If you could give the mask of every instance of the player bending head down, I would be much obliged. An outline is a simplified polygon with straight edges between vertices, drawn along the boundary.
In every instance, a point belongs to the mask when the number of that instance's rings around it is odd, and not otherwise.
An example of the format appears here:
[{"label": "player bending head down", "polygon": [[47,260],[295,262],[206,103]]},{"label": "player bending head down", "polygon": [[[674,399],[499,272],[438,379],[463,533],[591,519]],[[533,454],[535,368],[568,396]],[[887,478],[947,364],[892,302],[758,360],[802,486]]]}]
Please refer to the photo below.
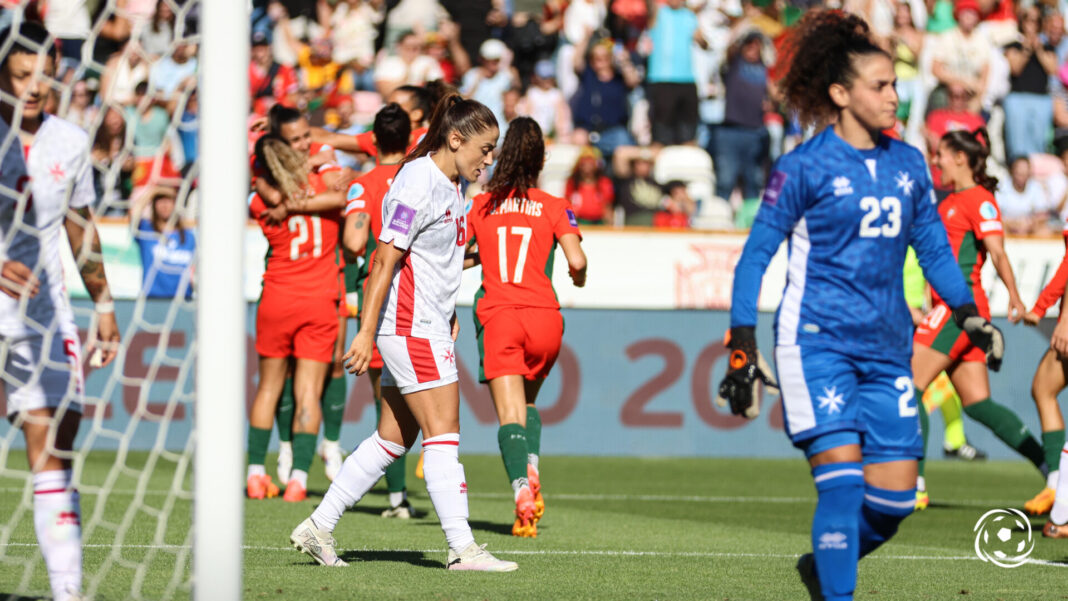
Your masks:
[{"label": "player bending head down", "polygon": [[774,355],[782,394],[787,434],[808,459],[819,498],[812,525],[813,554],[802,557],[798,567],[813,597],[834,601],[852,600],[859,560],[891,537],[915,504],[917,459],[923,455],[910,366],[912,321],[903,293],[902,273],[907,246],[913,246],[931,284],[952,309],[957,322],[978,347],[1000,358],[1000,335],[979,312],[949,246],[931,195],[931,185],[922,153],[880,133],[894,124],[898,102],[892,58],[871,40],[867,24],[859,17],[836,11],[812,11],[801,20],[788,47],[789,70],[782,83],[788,102],[804,121],[825,129],[777,162],[736,270],[732,295],[729,367],[720,389],[721,402],[738,415],[757,416],[756,382],[772,382],[768,368],[761,364],[756,342],[757,299],[764,270],[785,237],[789,239],[787,286],[776,318]]},{"label": "player bending head down", "polygon": [[90,206],[96,201],[91,169],[89,137],[81,128],[45,112],[56,64],[55,42],[42,26],[27,21],[17,28],[0,31],[0,47],[7,51],[0,61],[0,149],[0,239],[5,240],[0,248],[0,357],[4,357],[3,376],[9,420],[23,432],[34,486],[34,523],[39,545],[44,556],[54,597],[63,601],[77,597],[81,586],[81,540],[79,496],[72,480],[72,449],[82,411],[82,370],[79,337],[66,291],[60,257],[61,229],[65,231],[82,280],[97,309],[90,327],[90,365],[99,368],[115,359],[120,337]]},{"label": "player bending head down", "polygon": [[346,355],[348,369],[360,375],[369,369],[375,342],[384,362],[381,381],[384,403],[377,430],[350,454],[317,510],[291,533],[292,543],[324,565],[345,565],[335,554],[331,533],[345,509],[358,501],[422,432],[425,455],[424,470],[427,489],[449,544],[447,568],[456,570],[515,571],[516,563],[498,560],[475,543],[468,521],[467,490],[463,468],[458,459],[459,431],[459,395],[454,342],[459,330],[454,313],[466,248],[466,225],[461,180],[473,181],[491,164],[499,133],[493,113],[481,103],[450,95],[436,109],[426,136],[413,153],[405,159],[382,203],[382,227],[371,271],[359,330]]}]

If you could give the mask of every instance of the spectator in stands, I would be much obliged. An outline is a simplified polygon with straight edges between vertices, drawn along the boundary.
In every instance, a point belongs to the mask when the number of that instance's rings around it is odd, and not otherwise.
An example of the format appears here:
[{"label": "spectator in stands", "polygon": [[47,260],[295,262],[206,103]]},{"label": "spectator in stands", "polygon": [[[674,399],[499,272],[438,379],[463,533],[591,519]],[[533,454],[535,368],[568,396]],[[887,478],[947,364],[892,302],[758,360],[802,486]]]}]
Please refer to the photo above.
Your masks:
[{"label": "spectator in stands", "polygon": [[[92,24],[85,0],[50,0],[44,13],[44,24],[49,33],[57,39],[60,55],[60,68],[58,74],[60,78],[64,78],[64,74],[77,68],[82,62],[83,45],[90,34]],[[12,7],[27,3],[15,2],[14,6],[9,2],[0,4]]]},{"label": "spectator in stands", "polygon": [[70,103],[64,118],[86,130],[91,130],[95,123],[99,109],[94,103],[95,94],[93,89],[99,82],[95,80],[78,80],[71,85],[71,94]]},{"label": "spectator in stands", "polygon": [[1001,211],[1004,225],[1008,234],[1037,234],[1044,235],[1052,233],[1048,224],[1053,215],[1054,208],[1047,197],[1041,184],[1032,177],[1030,160],[1023,155],[1010,160],[1010,180],[999,183],[996,193],[996,198]]},{"label": "spectator in stands", "polygon": [[652,43],[652,50],[649,56],[646,90],[648,95],[653,145],[695,144],[698,119],[698,100],[694,67],[692,60],[692,47],[695,42],[704,49],[708,45],[697,26],[697,18],[683,0],[669,0],[664,4],[658,5],[651,14],[649,35]]},{"label": "spectator in stands", "polygon": [[445,21],[440,24],[437,32],[427,33],[426,53],[437,62],[443,73],[443,80],[451,85],[458,84],[461,76],[469,70],[471,65],[469,56],[460,40],[459,29],[458,25],[450,21]]},{"label": "spectator in stands", "polygon": [[768,74],[762,58],[763,35],[757,31],[750,31],[728,50],[723,78],[725,87],[726,104],[723,124],[715,129],[714,162],[716,174],[716,196],[728,200],[740,178],[742,196],[747,202],[758,203],[764,179],[764,164],[768,154],[768,135],[764,123],[764,111],[770,108],[768,101]]},{"label": "spectator in stands", "polygon": [[529,81],[535,65],[538,61],[551,58],[558,42],[558,32],[562,29],[564,21],[564,11],[563,0],[555,0],[547,2],[543,0],[512,0],[512,10],[505,40],[514,54],[513,63],[521,79],[525,83]]},{"label": "spectator in stands", "polygon": [[1053,47],[1057,58],[1057,64],[1061,65],[1068,61],[1068,36],[1065,35],[1065,23],[1063,15],[1058,10],[1051,10],[1045,14],[1042,20],[1043,25],[1041,39],[1043,43],[1048,44]]},{"label": "spectator in stands", "polygon": [[267,36],[261,32],[255,32],[252,36],[249,71],[250,95],[252,102],[252,112],[265,116],[270,107],[278,102],[288,106],[295,106],[299,87],[296,75],[291,67],[282,65],[273,59]]},{"label": "spectator in stands", "polygon": [[619,151],[613,159],[613,173],[617,180],[615,188],[616,192],[616,205],[624,209],[624,225],[652,226],[654,215],[659,208],[663,193],[661,187],[652,177],[653,167],[653,154],[648,148],[641,148],[634,154]]},{"label": "spectator in stands", "polygon": [[125,45],[120,53],[116,53],[108,59],[101,80],[100,88],[102,101],[108,103],[128,105],[134,102],[134,89],[138,82],[149,80],[149,64],[138,43],[134,41],[130,41]]},{"label": "spectator in stands", "polygon": [[330,29],[330,39],[333,45],[333,60],[353,70],[356,89],[365,90],[374,90],[373,70],[375,51],[375,45],[378,35],[378,26],[383,22],[385,15],[385,3],[381,0],[340,0],[336,5],[329,19]]},{"label": "spectator in stands", "polygon": [[659,228],[689,228],[690,219],[695,210],[695,203],[689,196],[685,182],[674,180],[665,185],[665,194],[662,199],[660,208],[653,217],[653,226]]},{"label": "spectator in stands", "polygon": [[130,223],[138,226],[134,236],[139,248],[143,270],[142,275],[142,290],[147,298],[192,298],[193,271],[196,243],[196,236],[194,228],[187,227],[176,212],[176,189],[161,186],[145,192],[142,196],[147,202],[147,215],[141,210],[132,210]]},{"label": "spectator in stands", "polygon": [[430,81],[441,79],[444,75],[437,61],[423,52],[423,45],[419,36],[411,31],[401,35],[395,48],[396,55],[383,54],[374,69],[374,77],[377,90],[384,97],[388,97],[393,90],[403,85],[421,86]]},{"label": "spectator in stands", "polygon": [[133,177],[134,188],[161,182],[161,178],[172,178],[179,175],[170,159],[167,133],[171,120],[170,114],[161,105],[161,100],[148,94],[148,82],[140,82],[135,89],[135,104],[126,107],[125,111],[127,131],[132,130],[133,145],[132,150],[136,165]]},{"label": "spectator in stands", "polygon": [[900,1],[896,3],[893,32],[889,39],[888,50],[894,59],[895,74],[897,78],[896,88],[899,96],[898,118],[904,122],[908,121],[912,104],[919,101],[921,95],[925,93],[923,79],[921,75],[920,58],[924,48],[925,39],[923,33],[917,30],[913,23],[911,9],[907,1]]},{"label": "spectator in stands", "polygon": [[[603,35],[600,29],[604,24],[607,12],[606,0],[576,0],[569,3],[564,12],[564,21],[560,48],[557,53],[558,83],[566,97],[572,98],[581,82],[570,68],[588,48],[600,40]],[[584,62],[586,57],[581,56]]]},{"label": "spectator in stands", "polygon": [[500,135],[501,139],[507,133],[510,122],[517,117],[522,116],[518,109],[522,95],[519,89],[513,87],[505,91],[502,95],[502,119],[498,120]]},{"label": "spectator in stands", "polygon": [[93,13],[91,21],[94,25],[96,34],[93,40],[92,56],[94,61],[101,64],[107,63],[111,56],[123,49],[131,39],[132,29],[132,23],[127,19],[125,10],[126,0],[115,0],[115,2],[100,2]]},{"label": "spectator in stands", "polygon": [[611,223],[613,215],[614,191],[611,181],[605,173],[602,155],[595,147],[587,146],[581,152],[573,170],[565,185],[565,198],[570,202],[579,222],[585,224],[600,224]]},{"label": "spectator in stands", "polygon": [[[951,131],[962,130],[972,132],[985,125],[985,121],[979,113],[971,108],[973,96],[962,84],[952,83],[947,86],[948,106],[933,110],[928,113],[924,132],[929,156],[933,156],[943,135]],[[931,168],[933,185],[939,196],[943,197],[953,190],[943,187],[941,177],[941,171],[936,164],[932,163]]]},{"label": "spectator in stands", "polygon": [[1019,26],[1021,41],[1013,42],[1006,47],[1005,53],[1010,65],[1010,93],[1004,98],[1006,153],[1010,156],[1022,156],[1045,151],[1052,124],[1053,104],[1048,92],[1050,77],[1056,73],[1058,67],[1055,49],[1051,44],[1042,42],[1039,35],[1041,28],[1041,15],[1037,5],[1020,11]]},{"label": "spectator in stands", "polygon": [[183,175],[189,172],[197,159],[199,154],[198,136],[199,132],[199,110],[197,89],[193,87],[186,101],[177,128],[177,132],[182,148],[184,159],[182,170]]},{"label": "spectator in stands", "polygon": [[150,57],[157,59],[165,55],[170,51],[175,35],[175,14],[167,0],[157,0],[155,10],[147,26],[142,29],[139,37],[141,46]]},{"label": "spectator in stands", "polygon": [[440,23],[449,17],[447,11],[435,0],[400,0],[389,9],[386,16],[386,29],[385,46],[388,47],[400,39],[408,32],[414,32],[422,39],[427,33],[436,31]]},{"label": "spectator in stands", "polygon": [[467,97],[481,102],[493,112],[499,124],[507,123],[503,113],[503,96],[506,90],[519,85],[518,73],[511,64],[512,54],[501,40],[489,39],[482,43],[479,51],[480,65],[464,74],[461,92]]},{"label": "spectator in stands", "polygon": [[456,24],[462,34],[457,36],[458,40],[462,45],[468,57],[477,56],[481,43],[490,37],[490,33],[491,23],[491,15],[494,11],[493,0],[442,0],[441,4],[449,14],[452,22]]},{"label": "spectator in stands", "polygon": [[609,27],[613,38],[622,40],[627,50],[633,50],[643,32],[648,28],[649,12],[649,6],[645,0],[613,0],[609,9],[610,11]]},{"label": "spectator in stands", "polygon": [[158,61],[151,66],[149,79],[153,90],[159,93],[160,97],[168,100],[181,89],[188,89],[196,84],[197,61],[196,54],[197,49],[196,45],[181,41],[175,45],[171,54]]},{"label": "spectator in stands", "polygon": [[124,215],[126,211],[121,202],[130,196],[132,188],[132,177],[136,164],[132,153],[125,147],[126,131],[126,120],[122,111],[114,106],[104,105],[101,111],[103,115],[95,131],[91,153],[93,164],[94,185],[99,204],[96,208],[98,213]]},{"label": "spectator in stands", "polygon": [[617,147],[635,144],[628,130],[630,111],[627,97],[629,90],[640,84],[640,76],[625,51],[617,52],[614,57],[611,40],[601,40],[589,50],[587,63],[586,41],[575,48],[574,59],[574,71],[580,75],[580,84],[571,102],[575,131],[575,142],[581,144],[590,143],[596,146],[603,155],[610,158]]},{"label": "spectator in stands", "polygon": [[532,117],[538,124],[545,136],[549,139],[570,140],[573,128],[571,110],[562,92],[555,86],[555,68],[552,60],[542,60],[535,64],[530,85],[520,102],[518,109],[520,114]]},{"label": "spectator in stands", "polygon": [[933,45],[931,70],[938,83],[928,103],[929,110],[941,108],[947,105],[946,95],[949,85],[956,84],[961,86],[970,94],[969,109],[978,113],[987,87],[987,79],[989,75],[991,50],[989,39],[976,30],[979,20],[979,6],[977,0],[957,0],[954,11],[957,27],[942,34]]}]

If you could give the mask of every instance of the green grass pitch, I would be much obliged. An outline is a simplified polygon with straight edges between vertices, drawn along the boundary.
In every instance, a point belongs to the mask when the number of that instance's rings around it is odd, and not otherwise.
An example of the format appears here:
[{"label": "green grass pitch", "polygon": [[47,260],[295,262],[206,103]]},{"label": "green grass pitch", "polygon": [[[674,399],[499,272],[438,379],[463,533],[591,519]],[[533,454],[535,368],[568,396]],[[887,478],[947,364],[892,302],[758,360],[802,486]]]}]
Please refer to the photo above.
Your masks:
[{"label": "green grass pitch", "polygon": [[[807,600],[794,566],[798,555],[810,549],[809,524],[816,498],[804,460],[587,458],[545,457],[541,466],[547,509],[536,540],[510,537],[511,496],[498,456],[463,456],[470,492],[471,523],[477,539],[493,552],[521,564],[518,572],[507,574],[450,573],[444,570],[445,542],[434,515],[410,521],[386,520],[378,514],[387,505],[384,490],[376,489],[342,519],[335,533],[341,556],[352,564],[344,569],[324,569],[288,547],[288,532],[311,512],[326,487],[320,463],[313,466],[309,500],[295,505],[277,499],[245,502],[245,599],[429,599],[560,600],[598,599]],[[929,468],[932,507],[907,519],[896,538],[861,563],[857,600],[1068,600],[1068,541],[1042,539],[1038,532],[1045,518],[1031,519],[1037,540],[1030,564],[1008,570],[975,559],[973,525],[987,509],[1020,506],[1041,487],[1040,478],[1023,462],[972,464],[934,461]],[[189,478],[175,478],[175,463],[164,461],[142,478],[145,454],[130,454],[100,515],[104,520],[88,537],[84,563],[89,580],[106,565],[95,599],[187,598],[191,507],[187,492],[179,498],[165,493],[175,485],[189,491]],[[49,596],[46,576],[35,543],[30,512],[14,518],[15,527],[4,534],[0,572],[0,600],[21,588],[26,597]],[[84,464],[83,524],[93,521],[99,497],[89,485],[102,483],[116,455],[97,451]],[[8,524],[24,496],[24,481],[0,478],[0,524]],[[409,475],[413,506],[431,510],[423,483]],[[124,509],[139,507],[127,524],[121,522]],[[122,547],[113,546],[117,531],[125,534]]]}]

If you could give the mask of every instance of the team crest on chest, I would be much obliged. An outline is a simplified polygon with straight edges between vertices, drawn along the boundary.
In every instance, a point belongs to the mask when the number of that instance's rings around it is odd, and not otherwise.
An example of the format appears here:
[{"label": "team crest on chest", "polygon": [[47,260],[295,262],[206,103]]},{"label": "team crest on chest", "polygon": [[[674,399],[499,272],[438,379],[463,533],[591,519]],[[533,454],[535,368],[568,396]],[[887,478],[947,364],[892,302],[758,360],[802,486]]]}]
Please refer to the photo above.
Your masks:
[{"label": "team crest on chest", "polygon": [[903,171],[899,171],[895,179],[895,183],[898,188],[902,190],[904,195],[906,196],[910,195],[914,185],[915,185],[915,180],[911,179],[908,173]]},{"label": "team crest on chest", "polygon": [[832,185],[834,189],[834,195],[837,197],[852,194],[853,190],[851,186],[851,182],[846,176],[839,176],[833,179]]}]

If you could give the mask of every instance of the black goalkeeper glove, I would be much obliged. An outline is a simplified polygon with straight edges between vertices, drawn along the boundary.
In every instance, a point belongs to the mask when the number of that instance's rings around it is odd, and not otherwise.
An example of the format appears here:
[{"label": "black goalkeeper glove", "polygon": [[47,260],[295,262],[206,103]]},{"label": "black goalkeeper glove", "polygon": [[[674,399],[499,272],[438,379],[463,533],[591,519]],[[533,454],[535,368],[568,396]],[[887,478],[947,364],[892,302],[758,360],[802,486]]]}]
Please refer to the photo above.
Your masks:
[{"label": "black goalkeeper glove", "polygon": [[727,346],[731,350],[729,360],[727,373],[720,385],[716,402],[721,407],[730,406],[731,413],[753,419],[760,414],[760,396],[757,391],[757,383],[760,382],[777,392],[778,386],[769,367],[757,349],[755,338],[755,331],[753,327],[735,327],[730,329],[730,338]]},{"label": "black goalkeeper glove", "polygon": [[1004,338],[1002,332],[988,320],[980,315],[974,302],[953,309],[953,317],[956,323],[966,334],[972,343],[985,352],[988,367],[994,371],[999,371],[1002,361],[1005,347]]}]

